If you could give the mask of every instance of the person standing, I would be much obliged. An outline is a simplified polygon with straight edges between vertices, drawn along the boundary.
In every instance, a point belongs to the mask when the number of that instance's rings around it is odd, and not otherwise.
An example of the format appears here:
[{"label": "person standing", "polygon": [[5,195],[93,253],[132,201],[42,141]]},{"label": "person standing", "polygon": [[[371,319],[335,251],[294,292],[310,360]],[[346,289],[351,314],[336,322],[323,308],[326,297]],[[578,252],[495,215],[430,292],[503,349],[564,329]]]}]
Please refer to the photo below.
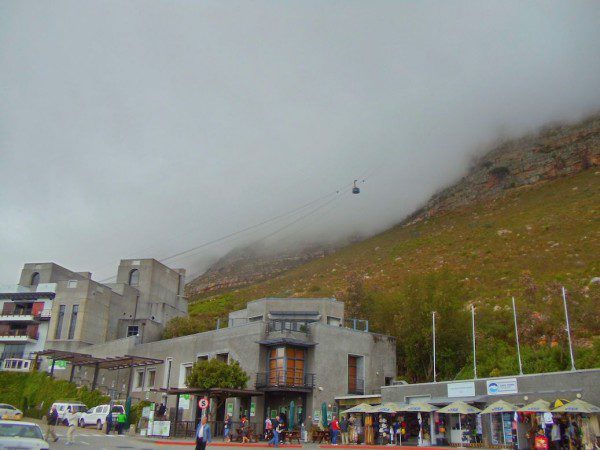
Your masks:
[{"label": "person standing", "polygon": [[269,441],[272,437],[272,435],[273,425],[271,420],[268,416],[265,421],[265,440]]},{"label": "person standing", "polygon": [[348,445],[349,443],[349,436],[348,432],[349,428],[349,423],[346,417],[346,415],[345,414],[340,422],[340,429],[342,441],[342,445]]},{"label": "person standing", "polygon": [[337,440],[338,440],[338,436],[340,432],[340,425],[338,420],[336,416],[333,416],[333,420],[332,420],[330,425],[331,435],[331,441],[332,445],[338,445]]},{"label": "person standing", "polygon": [[224,423],[224,441],[229,442],[230,442],[230,436],[232,424],[232,419],[230,414],[227,414]]},{"label": "person standing", "polygon": [[67,436],[67,440],[66,445],[74,445],[74,433],[78,418],[76,414],[72,408],[68,406],[67,412],[65,417],[68,423]]},{"label": "person standing", "polygon": [[117,431],[119,435],[123,434],[125,424],[127,416],[124,412],[120,412],[117,417]]},{"label": "person standing", "polygon": [[211,443],[211,431],[210,426],[207,422],[207,416],[203,416],[196,430],[196,450],[205,450],[207,443]]},{"label": "person standing", "polygon": [[106,434],[109,435],[113,426],[113,417],[111,409],[113,408],[109,408],[109,411],[105,419],[106,425]]},{"label": "person standing", "polygon": [[58,413],[55,406],[53,406],[47,416],[47,430],[45,438],[48,441],[52,435],[53,439],[53,443],[54,442],[58,441],[58,437],[55,432],[55,428],[57,424],[58,418]]},{"label": "person standing", "polygon": [[269,446],[273,445],[275,447],[279,447],[279,434],[281,430],[280,416],[278,414],[275,419],[271,421],[273,429],[273,436],[269,442],[268,443]]}]

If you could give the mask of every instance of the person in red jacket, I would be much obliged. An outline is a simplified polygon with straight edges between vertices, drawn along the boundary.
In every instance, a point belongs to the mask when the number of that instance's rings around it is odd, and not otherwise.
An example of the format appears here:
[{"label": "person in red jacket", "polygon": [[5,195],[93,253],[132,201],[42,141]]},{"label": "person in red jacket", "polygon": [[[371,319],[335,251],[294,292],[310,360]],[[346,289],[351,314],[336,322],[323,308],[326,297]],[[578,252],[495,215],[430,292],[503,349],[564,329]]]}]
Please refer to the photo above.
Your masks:
[{"label": "person in red jacket", "polygon": [[333,416],[333,419],[330,425],[331,437],[331,441],[332,445],[338,445],[337,442],[338,437],[340,432],[340,427],[339,422],[336,416]]}]

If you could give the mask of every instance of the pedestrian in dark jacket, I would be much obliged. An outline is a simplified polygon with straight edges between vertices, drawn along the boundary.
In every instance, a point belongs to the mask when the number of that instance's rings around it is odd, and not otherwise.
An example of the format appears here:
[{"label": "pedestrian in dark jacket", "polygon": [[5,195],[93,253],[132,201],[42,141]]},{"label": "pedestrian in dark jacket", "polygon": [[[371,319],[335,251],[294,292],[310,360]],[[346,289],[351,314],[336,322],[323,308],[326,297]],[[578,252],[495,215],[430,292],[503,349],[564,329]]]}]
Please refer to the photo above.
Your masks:
[{"label": "pedestrian in dark jacket", "polygon": [[211,431],[210,426],[207,422],[207,416],[203,416],[196,430],[196,450],[205,450],[207,443],[211,443]]},{"label": "pedestrian in dark jacket", "polygon": [[55,432],[55,427],[58,421],[58,413],[56,407],[53,405],[50,411],[47,416],[47,429],[45,438],[47,441],[50,440],[50,437],[53,437],[53,441],[55,442],[59,439]]},{"label": "pedestrian in dark jacket", "polygon": [[109,407],[109,411],[105,419],[106,425],[106,434],[110,434],[113,424],[113,417]]}]

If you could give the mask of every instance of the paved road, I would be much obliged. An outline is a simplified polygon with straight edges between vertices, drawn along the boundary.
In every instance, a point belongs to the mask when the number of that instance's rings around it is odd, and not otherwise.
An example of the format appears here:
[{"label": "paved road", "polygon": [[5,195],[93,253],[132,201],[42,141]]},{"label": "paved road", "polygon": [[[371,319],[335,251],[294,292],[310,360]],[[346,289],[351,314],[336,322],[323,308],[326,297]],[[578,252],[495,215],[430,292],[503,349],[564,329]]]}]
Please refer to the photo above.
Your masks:
[{"label": "paved road", "polygon": [[66,445],[66,427],[57,427],[56,431],[59,438],[58,442],[50,444],[50,450],[82,449],[97,450],[128,449],[149,450],[160,449],[164,450],[173,449],[193,449],[193,446],[171,446],[157,445],[149,441],[143,441],[137,438],[133,438],[126,435],[114,435],[116,434],[107,435],[95,430],[76,428],[74,436],[74,445]]}]

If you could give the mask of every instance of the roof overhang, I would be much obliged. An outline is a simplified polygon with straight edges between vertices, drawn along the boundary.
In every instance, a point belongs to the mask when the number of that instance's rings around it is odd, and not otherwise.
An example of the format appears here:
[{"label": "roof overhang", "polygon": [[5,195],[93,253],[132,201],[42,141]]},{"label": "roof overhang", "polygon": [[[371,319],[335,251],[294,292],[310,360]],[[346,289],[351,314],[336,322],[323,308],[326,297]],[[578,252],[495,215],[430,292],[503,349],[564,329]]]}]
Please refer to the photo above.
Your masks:
[{"label": "roof overhang", "polygon": [[256,342],[259,344],[269,347],[287,345],[298,347],[307,348],[311,348],[316,346],[317,344],[313,342],[307,342],[296,339],[290,338],[286,338],[283,337],[279,338],[267,339]]},{"label": "roof overhang", "polygon": [[167,388],[151,389],[151,391],[158,392],[162,392],[168,395],[178,395],[187,394],[200,396],[213,397],[223,396],[232,397],[239,397],[246,398],[254,396],[260,396],[264,395],[263,392],[254,390],[246,389],[218,388],[203,389],[199,388],[189,388]]},{"label": "roof overhang", "polygon": [[0,293],[0,299],[25,300],[36,300],[40,298],[49,299],[54,299],[56,295],[54,292],[18,292],[14,293]]}]

